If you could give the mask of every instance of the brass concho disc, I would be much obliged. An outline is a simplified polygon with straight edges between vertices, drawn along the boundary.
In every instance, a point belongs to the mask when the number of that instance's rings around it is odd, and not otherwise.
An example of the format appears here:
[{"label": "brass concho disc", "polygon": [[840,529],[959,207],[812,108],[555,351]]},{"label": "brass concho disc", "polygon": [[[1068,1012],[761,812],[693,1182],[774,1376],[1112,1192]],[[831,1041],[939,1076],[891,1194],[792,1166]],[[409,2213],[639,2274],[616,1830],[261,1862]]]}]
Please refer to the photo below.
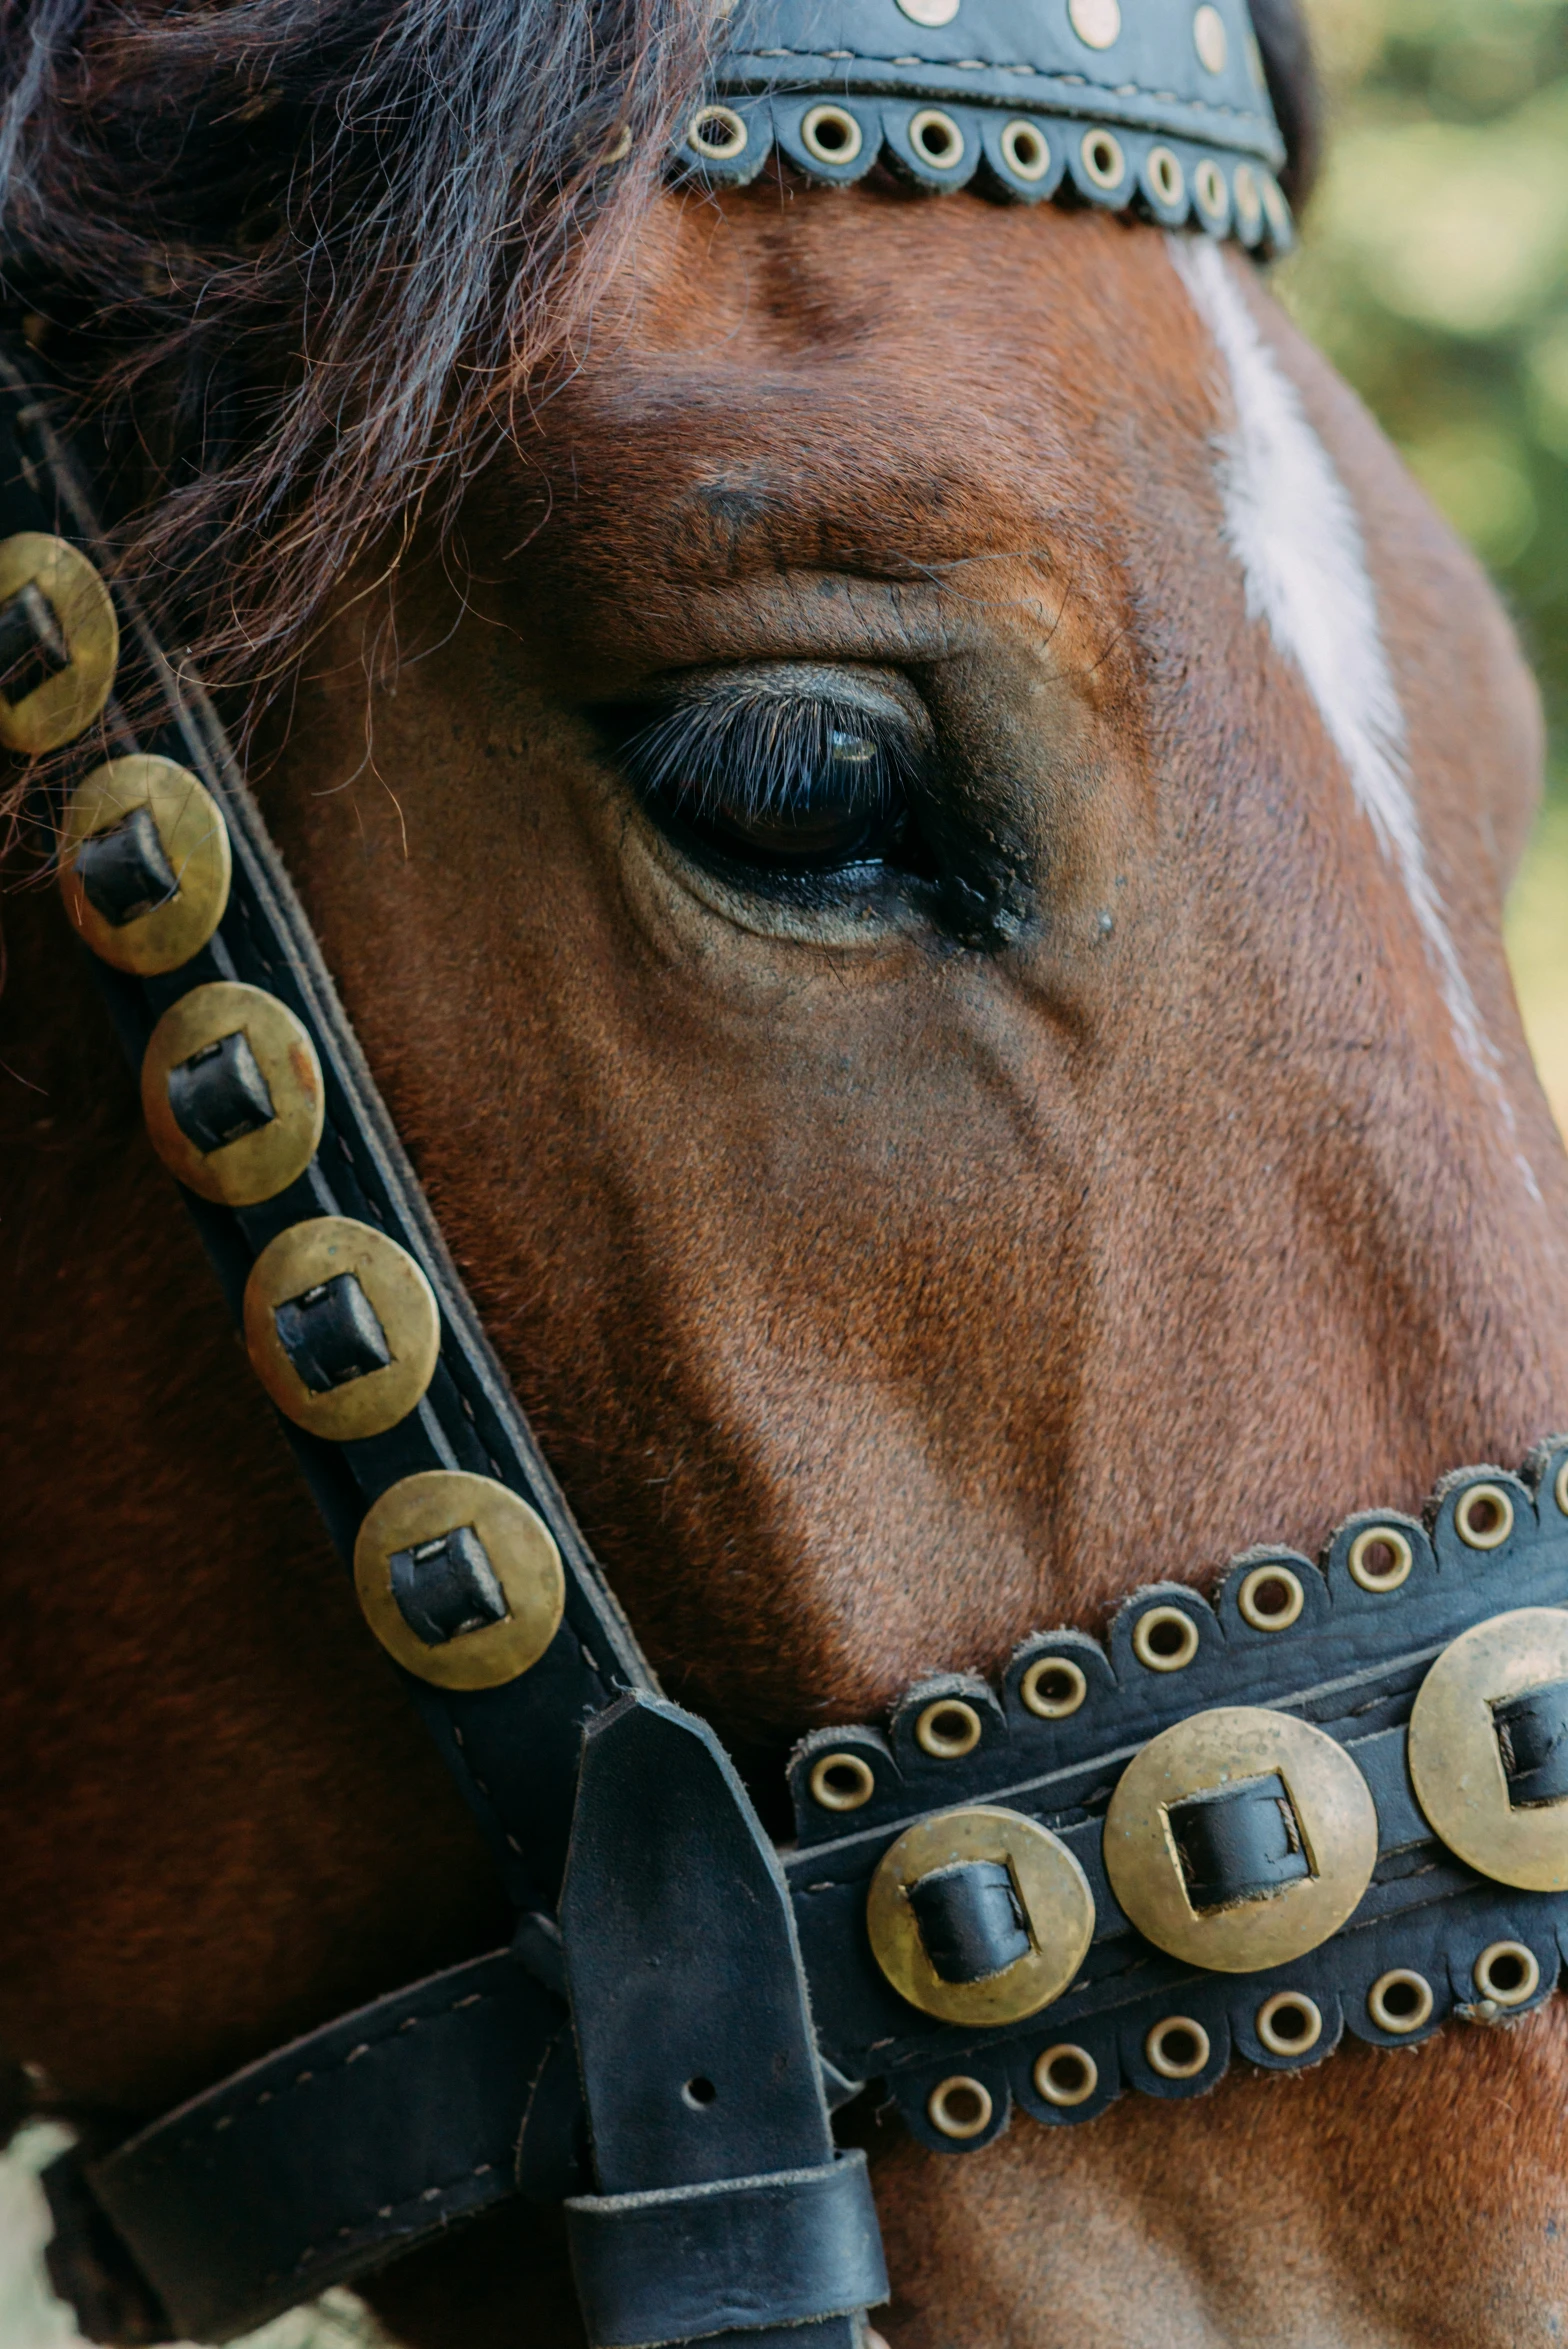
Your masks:
[{"label": "brass concho disc", "polygon": [[[88,776],[72,796],[65,813],[60,842],[60,883],[71,920],[96,955],[116,968],[144,977],[174,971],[192,958],[213,937],[226,909],[231,881],[231,850],[227,828],[218,805],[193,773],[170,760],[137,753],[109,761]],[[121,924],[112,921],[90,901],[74,863],[86,841],[119,825],[143,808],[147,810],[176,886],[173,895]]]},{"label": "brass concho disc", "polygon": [[[252,1364],[269,1396],[288,1417],[309,1432],[334,1442],[383,1434],[416,1407],[431,1381],[440,1348],[439,1310],[426,1276],[412,1257],[384,1233],[348,1218],[322,1217],[292,1227],[276,1236],[256,1261],[246,1285],[243,1314],[246,1343]],[[293,1306],[296,1319],[319,1310],[325,1290],[342,1294],[347,1283],[350,1307],[371,1340],[362,1357],[385,1356],[331,1386],[313,1389],[286,1348],[279,1326],[279,1309]]]},{"label": "brass concho disc", "polygon": [[[1239,1706],[1203,1712],[1159,1734],[1136,1756],[1119,1781],[1107,1814],[1102,1848],[1113,1892],[1135,1926],[1157,1947],[1182,1960],[1222,1972],[1245,1973],[1289,1962],[1325,1942],[1353,1914],[1370,1880],[1378,1849],[1377,1815],[1371,1792],[1352,1758],[1331,1737],[1286,1713]],[[1168,1815],[1170,1807],[1240,1782],[1276,1776],[1283,1781],[1299,1827],[1310,1873],[1265,1895],[1208,1910],[1193,1908]]]},{"label": "brass concho disc", "polygon": [[[166,1011],[153,1031],[143,1060],[141,1086],[144,1115],[150,1137],[161,1158],[182,1183],[205,1198],[241,1207],[274,1198],[305,1170],[320,1143],[326,1099],[321,1069],[310,1035],[288,1007],[263,990],[241,983],[215,982],[195,988]],[[170,1089],[205,1056],[232,1046],[235,1039],[242,1039],[253,1083],[259,1079],[258,1114],[270,1110],[263,1122],[205,1149],[180,1122]]]},{"label": "brass concho disc", "polygon": [[[1073,1981],[1093,1935],[1095,1912],[1090,1885],[1075,1856],[1059,1838],[1035,1822],[1009,1809],[975,1806],[942,1813],[911,1826],[882,1857],[868,1894],[867,1927],[875,1959],[894,1988],[917,2009],[952,2023],[987,2025],[1016,2021],[1038,2012]],[[951,1982],[939,1975],[926,1952],[907,1894],[921,1879],[961,1862],[992,1861],[1006,1868],[1025,1919],[1031,1948],[1003,1971],[972,1982]]]},{"label": "brass concho disc", "polygon": [[[363,1522],[355,1547],[355,1580],[363,1611],[374,1634],[396,1661],[427,1682],[456,1690],[501,1686],[524,1673],[545,1653],[560,1623],[564,1606],[564,1574],[556,1543],[541,1518],[522,1498],[494,1480],[463,1472],[426,1471],[402,1480],[379,1498]],[[393,1591],[392,1560],[398,1553],[414,1551],[465,1527],[476,1534],[505,1599],[508,1616],[432,1646],[405,1619]]]},{"label": "brass concho disc", "polygon": [[1492,1708],[1505,1700],[1568,1680],[1568,1611],[1537,1607],[1516,1610],[1478,1625],[1458,1637],[1433,1663],[1417,1695],[1408,1732],[1408,1765],[1421,1808],[1442,1842],[1485,1877],[1517,1888],[1541,1891],[1568,1890],[1568,1799],[1513,1807]]},{"label": "brass concho disc", "polygon": [[92,563],[68,542],[47,534],[24,532],[0,541],[0,608],[31,587],[42,597],[66,658],[63,665],[13,702],[0,692],[0,744],[22,756],[40,755],[59,748],[79,737],[105,707],[115,678],[119,647],[118,623],[111,595]]}]

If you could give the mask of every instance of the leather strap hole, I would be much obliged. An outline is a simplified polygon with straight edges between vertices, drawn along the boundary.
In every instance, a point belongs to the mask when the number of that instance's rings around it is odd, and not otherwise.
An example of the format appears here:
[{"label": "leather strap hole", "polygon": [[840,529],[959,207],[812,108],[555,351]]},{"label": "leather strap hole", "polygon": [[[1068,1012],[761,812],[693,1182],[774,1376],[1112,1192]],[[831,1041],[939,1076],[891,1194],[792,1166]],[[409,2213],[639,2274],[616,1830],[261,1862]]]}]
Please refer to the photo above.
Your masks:
[{"label": "leather strap hole", "polygon": [[1098,2086],[1098,2067],[1086,2049],[1070,2043],[1061,2043],[1045,2050],[1037,2059],[1032,2074],[1035,2087],[1042,2099],[1056,2108],[1067,2109],[1077,2107],[1092,2097]]},{"label": "leather strap hole", "polygon": [[1480,1483],[1463,1492],[1455,1507],[1453,1524],[1461,1539],[1468,1547],[1486,1553],[1502,1545],[1514,1528],[1514,1508],[1509,1495],[1496,1484]]},{"label": "leather strap hole", "polygon": [[1244,1578],[1238,1594],[1238,1610],[1249,1626],[1261,1632],[1275,1632],[1288,1628],[1300,1618],[1305,1602],[1304,1588],[1298,1576],[1284,1566],[1265,1566],[1255,1569]]},{"label": "leather strap hole", "polygon": [[1368,1527],[1356,1536],[1348,1551],[1347,1568],[1353,1582],[1365,1591],[1375,1594],[1395,1591],[1408,1579],[1414,1560],[1412,1545],[1404,1533],[1394,1527]]},{"label": "leather strap hole", "polygon": [[1323,2017],[1315,2001],[1303,1993],[1285,1991],[1274,1994],[1260,2005],[1255,2021],[1259,2041],[1270,2053],[1284,2057],[1300,2056],[1315,2047],[1322,2036]]},{"label": "leather strap hole", "polygon": [[1184,1669],[1196,1658],[1199,1648],[1198,1624],[1183,1609],[1173,1606],[1160,1606],[1148,1610],[1138,1621],[1133,1631],[1132,1642],[1135,1655],[1149,1669],[1161,1672],[1172,1672]]},{"label": "leather strap hole", "polygon": [[699,2075],[691,2078],[682,2086],[682,2099],[692,2110],[705,2110],[715,2103],[718,2093],[714,2083],[705,2076]]},{"label": "leather strap hole", "polygon": [[1425,1976],[1408,1969],[1393,1969],[1378,1978],[1368,1995],[1367,2010],[1373,2023],[1385,2032],[1395,2035],[1407,2035],[1421,2029],[1432,2015],[1435,1994]]},{"label": "leather strap hole", "polygon": [[925,1708],[917,1721],[916,1740],[922,1751],[932,1758],[947,1760],[959,1758],[971,1752],[981,1741],[982,1727],[979,1715],[973,1707],[959,1699],[943,1699]]},{"label": "leather strap hole", "polygon": [[957,2142],[979,2137],[990,2124],[994,2108],[992,2095],[982,2082],[968,2076],[954,2075],[943,2081],[932,2091],[927,2103],[927,2114],[932,2126],[941,2134]]},{"label": "leather strap hole", "polygon": [[1085,173],[1095,185],[1107,191],[1119,188],[1126,174],[1126,159],[1120,143],[1108,130],[1086,132],[1081,145],[1081,155]]},{"label": "leather strap hole", "polygon": [[819,1806],[833,1812],[855,1811],[870,1800],[875,1791],[875,1775],[871,1765],[858,1755],[844,1751],[823,1756],[812,1768],[809,1783],[812,1797]]},{"label": "leather strap hole", "polygon": [[1051,153],[1048,141],[1042,131],[1033,123],[1020,119],[1008,122],[1001,133],[1000,144],[1004,159],[1015,176],[1026,183],[1037,182],[1045,177],[1050,168]]},{"label": "leather strap hole", "polygon": [[734,109],[720,105],[710,105],[702,108],[693,118],[688,130],[688,142],[697,153],[710,160],[731,162],[743,152],[750,136],[746,122]]},{"label": "leather strap hole", "polygon": [[1020,1687],[1020,1695],[1025,1708],[1038,1718],[1052,1720],[1070,1717],[1082,1706],[1089,1691],[1086,1677],[1078,1664],[1066,1658],[1049,1656],[1035,1660],[1024,1673]]},{"label": "leather strap hole", "polygon": [[801,139],[807,150],[817,160],[828,165],[849,165],[859,157],[863,143],[862,128],[855,115],[839,105],[823,104],[811,108],[801,122]]},{"label": "leather strap hole", "polygon": [[1203,2072],[1210,2059],[1210,2042],[1205,2027],[1190,2017],[1174,2016],[1165,2018],[1152,2027],[1145,2040],[1145,2054],[1151,2068],[1163,2079],[1178,2081],[1195,2078]]},{"label": "leather strap hole", "polygon": [[1524,1944],[1513,1941],[1501,1941],[1488,1946],[1477,1960],[1473,1969],[1473,1980],[1478,1996],[1500,2007],[1524,2005],[1534,1996],[1540,1985],[1541,1968],[1533,1952]]}]

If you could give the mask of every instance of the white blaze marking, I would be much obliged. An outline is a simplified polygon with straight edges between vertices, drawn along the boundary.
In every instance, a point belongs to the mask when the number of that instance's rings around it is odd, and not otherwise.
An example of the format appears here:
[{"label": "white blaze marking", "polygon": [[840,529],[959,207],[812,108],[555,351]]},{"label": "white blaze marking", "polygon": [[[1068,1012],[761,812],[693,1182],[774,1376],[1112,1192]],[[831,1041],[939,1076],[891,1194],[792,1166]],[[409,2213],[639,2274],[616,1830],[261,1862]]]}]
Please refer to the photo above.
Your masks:
[{"label": "white blaze marking", "polygon": [[[1429,868],[1409,784],[1404,718],[1383,645],[1378,608],[1355,509],[1290,380],[1265,342],[1215,243],[1172,237],[1167,240],[1174,264],[1226,364],[1235,418],[1234,430],[1219,439],[1219,481],[1225,509],[1227,540],[1243,571],[1249,616],[1266,619],[1275,643],[1298,666],[1347,771],[1354,795],[1384,854],[1396,868],[1437,973],[1455,1038],[1470,1069],[1497,1097],[1511,1133],[1514,1113],[1502,1084],[1498,1054],[1484,1031]],[[1531,1169],[1517,1160],[1533,1194],[1539,1196]]]}]

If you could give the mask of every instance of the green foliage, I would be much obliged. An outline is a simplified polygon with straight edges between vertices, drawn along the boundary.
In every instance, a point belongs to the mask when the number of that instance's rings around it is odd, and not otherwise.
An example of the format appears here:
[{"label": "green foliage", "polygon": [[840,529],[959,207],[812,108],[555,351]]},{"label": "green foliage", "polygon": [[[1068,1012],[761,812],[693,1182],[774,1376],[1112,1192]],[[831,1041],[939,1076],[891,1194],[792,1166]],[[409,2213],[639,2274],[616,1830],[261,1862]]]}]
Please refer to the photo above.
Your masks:
[{"label": "green foliage", "polygon": [[1325,177],[1308,217],[1302,251],[1279,273],[1278,288],[1303,325],[1366,399],[1443,509],[1488,565],[1510,605],[1541,680],[1552,730],[1554,780],[1568,791],[1568,0],[1307,0],[1330,90],[1332,134]]}]

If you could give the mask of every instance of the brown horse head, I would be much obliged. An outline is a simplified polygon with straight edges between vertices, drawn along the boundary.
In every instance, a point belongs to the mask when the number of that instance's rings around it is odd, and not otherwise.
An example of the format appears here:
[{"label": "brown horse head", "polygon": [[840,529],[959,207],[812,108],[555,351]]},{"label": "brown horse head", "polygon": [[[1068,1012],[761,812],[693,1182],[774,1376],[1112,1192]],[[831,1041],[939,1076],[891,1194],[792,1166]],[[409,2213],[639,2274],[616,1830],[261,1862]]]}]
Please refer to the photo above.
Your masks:
[{"label": "brown horse head", "polygon": [[[1499,942],[1500,909],[1539,787],[1537,705],[1497,603],[1368,420],[1236,254],[1094,213],[927,201],[880,180],[828,195],[777,175],[725,196],[650,195],[599,284],[591,334],[518,379],[505,448],[390,566],[380,541],[343,578],[256,746],[256,784],[383,1092],[515,1386],[665,1686],[720,1727],[773,1816],[782,1754],[802,1728],[874,1714],[927,1670],[995,1667],[1032,1628],[1086,1625],[1140,1581],[1203,1580],[1254,1538],[1312,1547],[1354,1506],[1418,1504],[1437,1470],[1465,1458],[1513,1460],[1564,1412],[1567,1169],[1530,1067]],[[160,2110],[244,2058],[497,1932],[488,1862],[399,1706],[230,1340],[52,899],[24,892],[8,907],[7,1076],[9,1823],[0,2040],[85,2124]],[[1553,2007],[1508,2035],[1452,2032],[1407,2058],[1354,2052],[1294,2081],[1233,2078],[1200,2103],[1123,2105],[1081,2132],[1017,2127],[982,2154],[947,2162],[870,2121],[901,2348],[1548,2339],[1564,2288],[1555,2148],[1566,2066]],[[373,2297],[411,2343],[511,2338],[524,2273],[541,2343],[573,2338],[553,2235],[509,2220],[392,2272]]]}]

